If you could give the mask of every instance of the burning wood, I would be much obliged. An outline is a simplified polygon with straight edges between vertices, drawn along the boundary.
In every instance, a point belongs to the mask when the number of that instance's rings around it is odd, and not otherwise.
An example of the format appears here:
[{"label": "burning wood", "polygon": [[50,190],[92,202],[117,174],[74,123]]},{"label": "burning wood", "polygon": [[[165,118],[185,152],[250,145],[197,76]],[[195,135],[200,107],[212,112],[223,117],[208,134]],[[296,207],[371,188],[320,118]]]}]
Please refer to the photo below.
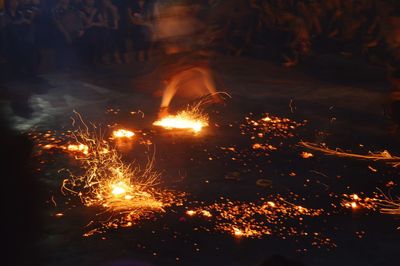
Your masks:
[{"label": "burning wood", "polygon": [[346,157],[360,159],[364,160],[381,161],[391,164],[395,167],[396,167],[400,166],[400,157],[394,156],[393,156],[386,150],[382,152],[374,153],[370,152],[368,155],[364,155],[352,153],[344,152],[339,149],[333,150],[326,147],[314,143],[306,142],[299,142],[300,145],[306,148],[324,153],[324,154],[331,155],[339,157]]},{"label": "burning wood", "polygon": [[381,191],[383,198],[383,199],[379,201],[380,212],[384,214],[396,215],[400,215],[400,197],[393,198],[390,194],[388,195],[385,194]]}]

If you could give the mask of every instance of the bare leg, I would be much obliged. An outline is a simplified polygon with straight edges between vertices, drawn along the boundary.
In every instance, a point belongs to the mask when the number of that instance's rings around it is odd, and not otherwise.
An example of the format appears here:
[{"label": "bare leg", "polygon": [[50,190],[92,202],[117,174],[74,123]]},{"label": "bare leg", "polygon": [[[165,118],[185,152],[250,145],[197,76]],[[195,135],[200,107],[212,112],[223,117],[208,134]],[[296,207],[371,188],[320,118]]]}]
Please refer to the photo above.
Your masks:
[{"label": "bare leg", "polygon": [[211,93],[214,100],[216,103],[220,103],[222,101],[220,97],[216,93],[216,86],[210,70],[205,68],[201,68],[197,67],[195,70],[201,73],[204,83],[204,84],[210,95]]},{"label": "bare leg", "polygon": [[178,88],[178,85],[180,80],[177,75],[174,75],[167,85],[163,93],[161,105],[161,108],[168,108],[168,107]]}]

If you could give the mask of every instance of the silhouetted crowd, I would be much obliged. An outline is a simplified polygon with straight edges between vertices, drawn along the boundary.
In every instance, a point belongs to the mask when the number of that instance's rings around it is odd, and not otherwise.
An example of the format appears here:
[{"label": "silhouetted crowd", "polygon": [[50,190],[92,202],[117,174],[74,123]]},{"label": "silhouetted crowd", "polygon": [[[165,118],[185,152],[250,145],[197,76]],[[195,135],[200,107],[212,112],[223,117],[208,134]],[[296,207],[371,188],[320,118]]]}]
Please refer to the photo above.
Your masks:
[{"label": "silhouetted crowd", "polygon": [[28,72],[34,72],[40,64],[42,50],[47,49],[53,49],[55,53],[55,62],[59,68],[71,67],[74,63],[91,64],[128,61],[127,50],[127,40],[134,39],[132,47],[136,60],[143,53],[141,60],[146,60],[148,56],[148,50],[150,46],[150,29],[144,24],[150,12],[150,1],[99,0],[101,1],[88,0],[4,0],[0,20],[0,26],[1,40],[0,44],[1,58],[7,62],[11,67]]},{"label": "silhouetted crowd", "polygon": [[177,0],[13,0],[0,0],[1,9],[0,24],[0,58],[13,68],[27,72],[35,72],[40,64],[43,50],[54,50],[56,67],[67,68],[73,66],[77,62],[84,65],[119,63],[129,62],[132,54],[134,59],[140,61],[148,60],[151,50],[156,49],[158,44],[153,27],[157,17],[157,5],[173,4],[190,6],[192,11],[191,15],[196,16],[203,25],[201,32],[197,32],[195,38],[202,37],[202,47],[233,55],[259,54],[272,55],[284,66],[293,66],[309,57],[323,53],[336,53],[349,56],[358,55],[363,56],[372,62],[388,66],[390,70],[396,72],[400,56],[400,1],[392,0]]},{"label": "silhouetted crowd", "polygon": [[[400,1],[370,0],[250,0],[248,1],[208,1],[217,6],[226,5],[220,12],[228,12],[229,20],[225,27],[225,32],[219,34],[225,45],[234,53],[238,55],[256,45],[267,51],[278,51],[282,63],[286,66],[291,66],[296,64],[302,59],[310,55],[323,52],[338,53],[345,55],[363,55],[376,62],[382,63],[390,59],[398,60],[400,43]],[[215,20],[219,19],[224,16],[218,13]],[[233,6],[232,2],[237,2]]]}]

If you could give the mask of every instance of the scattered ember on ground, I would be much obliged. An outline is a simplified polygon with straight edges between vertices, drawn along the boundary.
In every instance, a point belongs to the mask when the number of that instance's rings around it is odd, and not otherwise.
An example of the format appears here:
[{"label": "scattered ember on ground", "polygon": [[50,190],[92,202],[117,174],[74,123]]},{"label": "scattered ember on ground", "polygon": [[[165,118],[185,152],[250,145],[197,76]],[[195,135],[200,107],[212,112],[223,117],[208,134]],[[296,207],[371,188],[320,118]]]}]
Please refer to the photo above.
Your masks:
[{"label": "scattered ember on ground", "polygon": [[287,201],[278,195],[271,200],[263,199],[257,202],[232,201],[228,199],[222,199],[222,202],[212,204],[207,206],[190,209],[185,213],[190,217],[200,217],[206,219],[212,224],[212,228],[217,231],[229,234],[238,238],[244,237],[255,238],[260,238],[264,236],[269,235],[285,239],[296,237],[300,237],[311,238],[314,246],[333,248],[337,246],[329,237],[321,237],[321,233],[308,231],[306,218],[320,216],[324,213],[322,209],[312,209],[299,205],[294,204]]},{"label": "scattered ember on ground", "polygon": [[364,196],[360,194],[344,194],[342,195],[341,206],[346,208],[349,209],[357,210],[358,209],[362,209],[376,211],[378,210],[378,206],[379,200],[380,202],[379,196],[376,192],[374,197],[370,197]]}]

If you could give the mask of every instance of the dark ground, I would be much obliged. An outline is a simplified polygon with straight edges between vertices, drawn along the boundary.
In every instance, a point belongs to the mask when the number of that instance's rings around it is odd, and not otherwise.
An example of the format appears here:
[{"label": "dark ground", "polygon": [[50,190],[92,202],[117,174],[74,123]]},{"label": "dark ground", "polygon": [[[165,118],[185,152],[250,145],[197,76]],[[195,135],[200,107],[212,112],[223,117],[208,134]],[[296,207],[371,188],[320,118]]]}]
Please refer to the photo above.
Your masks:
[{"label": "dark ground", "polygon": [[[339,147],[362,153],[387,150],[396,155],[400,154],[398,132],[394,132],[394,125],[383,113],[390,94],[384,70],[359,61],[327,56],[323,56],[296,69],[285,69],[261,60],[246,58],[220,57],[215,63],[214,69],[222,90],[228,91],[233,97],[224,104],[207,108],[212,124],[203,135],[197,137],[176,135],[152,129],[151,124],[156,115],[160,100],[153,93],[162,86],[157,73],[151,74],[158,62],[103,68],[93,71],[45,74],[34,80],[21,80],[9,79],[4,83],[6,99],[4,113],[15,129],[24,132],[34,129],[40,132],[51,130],[64,131],[71,128],[72,110],[77,110],[88,120],[105,127],[114,123],[146,132],[156,147],[156,169],[162,172],[162,186],[189,193],[187,206],[195,200],[210,203],[217,201],[222,196],[232,199],[250,201],[276,194],[288,195],[291,190],[305,199],[308,207],[329,209],[332,199],[327,194],[357,193],[364,192],[370,196],[378,187],[383,188],[388,181],[398,182],[399,172],[395,168],[379,163],[329,157],[316,153],[314,158],[305,161],[298,154],[305,150],[295,144],[301,140],[319,143],[325,142],[332,148]],[[317,218],[308,225],[311,231],[322,232],[339,246],[333,249],[312,247],[309,239],[295,237],[284,240],[274,236],[266,236],[261,239],[237,239],[222,232],[195,230],[208,224],[197,219],[181,221],[185,209],[177,207],[153,220],[147,220],[130,229],[111,230],[105,234],[88,238],[82,237],[84,227],[95,215],[95,211],[79,205],[68,210],[53,206],[49,200],[53,195],[58,203],[65,200],[59,191],[61,180],[56,170],[70,166],[70,161],[48,155],[42,171],[34,173],[32,178],[26,171],[16,172],[18,165],[9,165],[11,177],[28,176],[26,180],[8,185],[23,188],[23,204],[16,203],[9,208],[15,219],[24,213],[20,225],[8,220],[9,235],[15,235],[16,249],[29,250],[28,256],[11,256],[14,261],[11,265],[176,265],[299,265],[286,263],[270,257],[278,254],[310,266],[329,265],[398,265],[398,253],[400,246],[400,219],[360,210],[355,212],[344,210],[330,216]],[[230,155],[221,151],[220,147],[234,147],[238,150],[247,151],[252,143],[248,136],[241,136],[239,128],[250,112],[257,120],[265,113],[298,121],[308,120],[307,124],[293,131],[294,138],[271,137],[268,142],[280,148],[268,156],[243,157],[233,162]],[[136,145],[122,152],[127,159],[143,160],[143,145]],[[272,186],[268,188],[257,187],[256,181],[261,178],[272,180]],[[224,177],[233,172],[239,173],[239,180],[228,180]],[[38,162],[36,158],[24,161],[36,169]],[[144,118],[129,113],[138,110],[145,112]],[[109,108],[120,109],[117,114],[106,113]],[[61,211],[66,214],[60,218],[54,218],[54,214]],[[364,230],[365,236],[359,240],[356,233]],[[26,206],[36,211],[26,215]],[[9,161],[23,160],[22,155]],[[14,153],[13,146],[4,151]],[[29,243],[26,248],[17,243]],[[368,166],[375,168],[378,172],[372,172]],[[23,150],[30,151],[27,143]],[[297,252],[306,248],[308,252]]]}]

